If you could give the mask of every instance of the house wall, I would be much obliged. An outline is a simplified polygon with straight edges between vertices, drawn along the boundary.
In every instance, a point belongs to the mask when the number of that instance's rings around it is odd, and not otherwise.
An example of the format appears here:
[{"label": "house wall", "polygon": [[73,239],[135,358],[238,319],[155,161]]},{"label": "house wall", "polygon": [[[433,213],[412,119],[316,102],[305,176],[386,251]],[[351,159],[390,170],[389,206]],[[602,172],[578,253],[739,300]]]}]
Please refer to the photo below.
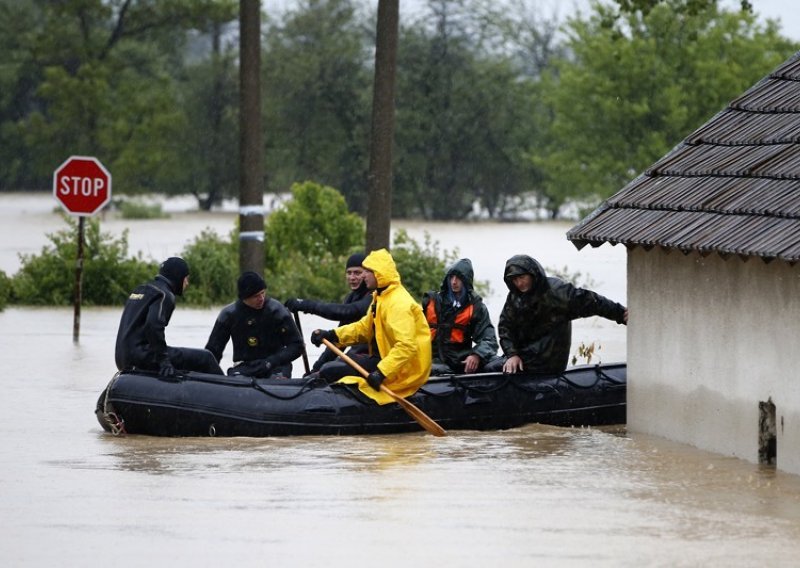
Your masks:
[{"label": "house wall", "polygon": [[647,251],[638,247],[628,252],[628,430],[653,434],[708,450],[759,462],[759,402],[771,400],[776,406],[777,445],[777,468],[800,475],[800,374],[797,363],[800,358],[800,268],[778,260],[768,264],[755,257],[745,262],[736,256],[725,260],[715,253],[706,257],[654,249]]}]

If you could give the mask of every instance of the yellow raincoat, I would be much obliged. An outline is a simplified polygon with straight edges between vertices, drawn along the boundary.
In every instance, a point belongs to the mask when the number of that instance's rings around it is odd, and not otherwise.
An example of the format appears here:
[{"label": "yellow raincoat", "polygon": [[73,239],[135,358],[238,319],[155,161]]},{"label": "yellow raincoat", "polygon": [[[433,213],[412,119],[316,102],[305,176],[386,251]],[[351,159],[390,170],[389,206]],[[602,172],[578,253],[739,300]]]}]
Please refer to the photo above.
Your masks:
[{"label": "yellow raincoat", "polygon": [[[373,301],[365,316],[359,321],[335,329],[341,345],[364,343],[372,346],[373,332],[381,360],[377,366],[386,378],[383,384],[399,396],[408,397],[418,390],[428,379],[431,367],[431,347],[430,330],[420,305],[401,284],[400,277],[393,259],[385,248],[369,253],[362,265],[375,274],[378,289],[373,294]],[[393,402],[392,398],[380,391],[374,390],[361,376],[345,376],[340,382],[358,385],[361,392],[381,404]]]}]

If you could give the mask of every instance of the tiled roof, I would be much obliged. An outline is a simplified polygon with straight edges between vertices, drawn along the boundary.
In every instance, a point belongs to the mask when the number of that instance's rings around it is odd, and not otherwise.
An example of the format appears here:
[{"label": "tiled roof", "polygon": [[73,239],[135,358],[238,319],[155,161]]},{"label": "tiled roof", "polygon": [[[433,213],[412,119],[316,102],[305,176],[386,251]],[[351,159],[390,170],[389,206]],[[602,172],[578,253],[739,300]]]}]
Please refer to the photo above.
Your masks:
[{"label": "tiled roof", "polygon": [[630,246],[659,247],[704,253],[716,252],[722,255],[758,256],[767,261],[777,258],[792,262],[800,261],[800,56],[799,52],[720,112],[647,170],[602,204],[589,216],[569,231],[567,236],[579,249],[588,244],[598,246],[605,242]]}]

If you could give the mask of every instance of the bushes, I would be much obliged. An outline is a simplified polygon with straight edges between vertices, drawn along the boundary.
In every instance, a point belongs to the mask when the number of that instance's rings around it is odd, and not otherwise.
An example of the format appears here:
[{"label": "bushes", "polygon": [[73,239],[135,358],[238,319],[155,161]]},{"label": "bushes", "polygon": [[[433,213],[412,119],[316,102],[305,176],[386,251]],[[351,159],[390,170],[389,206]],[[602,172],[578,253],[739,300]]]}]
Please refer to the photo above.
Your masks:
[{"label": "bushes", "polygon": [[[155,262],[143,260],[140,256],[128,258],[127,230],[118,240],[109,234],[100,232],[100,222],[95,219],[88,219],[85,229],[82,299],[86,305],[112,305],[122,303],[132,289],[155,273],[157,269]],[[14,301],[21,304],[36,305],[68,305],[73,302],[76,261],[77,256],[76,221],[70,218],[65,218],[69,228],[47,235],[52,244],[44,247],[39,255],[21,255],[21,268],[11,281],[11,294]]]},{"label": "bushes", "polygon": [[[349,211],[343,197],[335,189],[310,182],[292,186],[293,198],[268,217],[265,223],[265,276],[268,294],[282,301],[290,297],[303,297],[339,302],[347,291],[344,279],[344,266],[349,255],[364,248],[364,221]],[[21,255],[21,269],[10,279],[0,272],[0,310],[5,301],[33,305],[70,305],[73,301],[76,254],[76,220],[65,216],[68,227],[47,237],[52,242],[37,255]],[[128,256],[128,230],[119,239],[101,231],[99,219],[88,219],[86,225],[83,278],[83,302],[87,305],[121,305],[132,289],[157,274],[157,261]],[[236,299],[236,280],[239,273],[238,244],[238,229],[234,229],[229,237],[222,237],[207,228],[180,252],[191,268],[190,285],[183,298],[186,303],[203,306],[226,304]],[[411,239],[404,230],[395,235],[392,251],[404,285],[414,297],[420,299],[423,292],[440,287],[446,265],[456,259],[456,253],[440,250],[427,233],[422,245]]]},{"label": "bushes", "polygon": [[11,281],[4,271],[0,270],[0,312],[5,308],[9,301],[11,293]]}]

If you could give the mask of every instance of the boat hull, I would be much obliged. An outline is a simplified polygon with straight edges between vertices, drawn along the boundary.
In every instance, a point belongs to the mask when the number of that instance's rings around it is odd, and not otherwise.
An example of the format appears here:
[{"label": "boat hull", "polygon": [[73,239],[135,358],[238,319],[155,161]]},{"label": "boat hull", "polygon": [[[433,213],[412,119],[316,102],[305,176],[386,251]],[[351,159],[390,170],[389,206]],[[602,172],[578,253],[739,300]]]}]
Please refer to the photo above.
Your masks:
[{"label": "boat hull", "polygon": [[[319,379],[255,379],[248,377],[226,377],[196,373],[169,379],[146,373],[120,373],[114,377],[100,397],[96,411],[100,423],[106,430],[158,436],[233,436],[342,435],[383,434],[420,431],[421,427],[398,404],[378,405],[350,385],[328,384]],[[558,375],[506,375],[495,373],[433,377],[409,400],[447,430],[491,430],[512,428],[533,422],[561,426],[591,426],[625,423],[626,367],[623,363],[609,365],[576,367]]]}]

